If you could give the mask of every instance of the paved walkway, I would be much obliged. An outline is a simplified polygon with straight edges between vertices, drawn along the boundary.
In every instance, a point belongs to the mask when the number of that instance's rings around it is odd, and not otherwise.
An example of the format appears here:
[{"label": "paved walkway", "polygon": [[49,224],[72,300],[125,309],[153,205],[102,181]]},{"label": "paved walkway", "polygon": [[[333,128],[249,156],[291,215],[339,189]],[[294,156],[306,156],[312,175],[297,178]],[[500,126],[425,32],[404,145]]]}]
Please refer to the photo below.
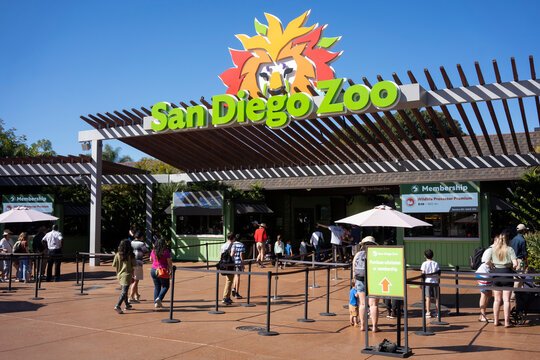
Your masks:
[{"label": "paved walkway", "polygon": [[[279,294],[283,299],[272,304],[271,330],[279,332],[278,336],[259,336],[257,332],[237,330],[240,326],[266,327],[266,277],[258,276],[252,278],[252,301],[256,307],[240,307],[246,300],[239,300],[229,307],[222,309],[226,314],[214,315],[207,313],[215,307],[215,274],[177,271],[174,314],[181,322],[174,324],[161,323],[170,314],[166,311],[154,311],[152,300],[153,288],[147,265],[145,265],[145,277],[140,286],[144,301],[134,305],[134,310],[122,315],[115,314],[113,307],[119,294],[117,282],[112,267],[108,265],[92,268],[85,284],[87,296],[77,296],[78,288],[73,286],[75,265],[69,262],[62,267],[64,281],[56,283],[42,283],[46,290],[39,293],[43,300],[29,300],[34,294],[34,284],[14,283],[15,293],[0,293],[0,359],[78,359],[236,359],[325,359],[376,358],[359,353],[364,346],[364,332],[349,326],[347,304],[349,271],[340,271],[338,275],[345,280],[331,280],[330,310],[338,315],[331,317],[320,316],[326,309],[326,272],[317,272],[317,283],[322,288],[309,290],[309,317],[317,320],[312,323],[297,322],[303,316],[304,274],[284,275],[279,278]],[[461,315],[444,317],[451,325],[430,327],[437,335],[426,337],[413,334],[422,325],[419,304],[421,295],[418,287],[409,286],[409,346],[414,350],[413,358],[436,359],[476,359],[496,356],[502,359],[540,359],[540,317],[532,317],[528,325],[508,329],[478,322],[477,308],[478,294],[475,290],[462,290]],[[395,342],[395,321],[382,316],[380,320],[381,332],[368,334],[372,346],[386,338]],[[452,315],[453,289],[443,289],[443,304],[448,304]],[[248,278],[244,275],[240,293],[244,296]],[[0,290],[7,290],[7,284],[1,282]]]}]

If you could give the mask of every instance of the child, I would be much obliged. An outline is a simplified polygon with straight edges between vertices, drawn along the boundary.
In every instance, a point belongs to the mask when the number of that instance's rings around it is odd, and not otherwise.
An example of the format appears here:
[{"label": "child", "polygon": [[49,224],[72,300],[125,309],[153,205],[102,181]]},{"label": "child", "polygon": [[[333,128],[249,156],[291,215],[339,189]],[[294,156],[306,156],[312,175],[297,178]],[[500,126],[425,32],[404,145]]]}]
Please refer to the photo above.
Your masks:
[{"label": "child", "polygon": [[280,269],[282,269],[283,268],[282,263],[279,259],[283,257],[285,251],[285,247],[283,241],[282,242],[282,237],[283,236],[279,235],[277,236],[277,240],[274,246],[274,252],[276,259],[275,258],[276,264],[279,260]]},{"label": "child", "polygon": [[[438,283],[437,278],[428,276],[425,277],[425,282],[434,285],[427,285],[425,300],[426,304],[426,318],[431,318],[432,316],[430,309],[431,298],[434,298],[436,307],[438,310],[438,304],[439,300],[437,295],[436,297],[437,288],[436,284]],[[426,249],[424,254],[426,261],[422,263],[421,268],[421,273],[424,274],[429,275],[437,273],[439,270],[439,266],[437,262],[433,260],[433,251],[430,249]],[[437,316],[433,313],[433,317]]]},{"label": "child", "polygon": [[486,263],[482,263],[479,267],[476,272],[476,276],[480,290],[481,294],[479,302],[480,313],[479,322],[493,322],[486,317],[486,311],[489,300],[492,295],[492,290],[484,290],[480,287],[492,286],[492,282],[488,275],[479,275],[482,274],[486,274],[491,272],[490,266]]},{"label": "child", "polygon": [[133,308],[128,302],[128,289],[131,283],[132,277],[137,263],[129,240],[122,240],[119,246],[118,251],[114,258],[112,266],[116,268],[117,277],[121,286],[121,293],[117,305],[113,308],[118,314],[122,314],[121,305],[123,301],[125,304],[124,310],[129,310]]},{"label": "child", "polygon": [[358,303],[359,295],[356,288],[355,284],[356,284],[355,280],[351,280],[351,288],[349,294],[349,307],[350,321],[350,325],[355,327],[359,327],[358,323],[359,311]]},{"label": "child", "polygon": [[301,254],[301,261],[304,261],[305,257],[306,254],[308,253],[307,244],[304,238],[300,244],[299,251],[300,256]]},{"label": "child", "polygon": [[[291,259],[293,255],[291,243],[290,241],[287,241],[285,248],[285,252],[286,258]],[[291,263],[285,263],[285,266],[287,266],[291,265]]]}]

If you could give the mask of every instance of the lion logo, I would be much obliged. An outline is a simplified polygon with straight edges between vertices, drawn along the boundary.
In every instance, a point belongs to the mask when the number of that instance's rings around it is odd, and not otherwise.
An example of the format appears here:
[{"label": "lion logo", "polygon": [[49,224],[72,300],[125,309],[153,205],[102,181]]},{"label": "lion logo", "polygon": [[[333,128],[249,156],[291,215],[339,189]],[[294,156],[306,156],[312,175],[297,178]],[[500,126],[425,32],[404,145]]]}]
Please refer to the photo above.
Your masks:
[{"label": "lion logo", "polygon": [[228,69],[219,76],[228,89],[226,93],[235,95],[241,90],[248,91],[251,97],[266,97],[286,93],[304,92],[309,93],[308,86],[315,88],[317,81],[335,79],[334,69],[329,65],[340,56],[342,52],[334,53],[327,50],[334,46],[342,37],[327,38],[322,36],[327,25],[320,26],[316,24],[309,27],[304,26],[311,12],[308,11],[290,22],[284,30],[281,21],[275,16],[265,13],[268,25],[262,24],[255,18],[255,29],[258,34],[252,37],[245,35],[236,35],[244,47],[244,50],[229,49],[235,67]]}]

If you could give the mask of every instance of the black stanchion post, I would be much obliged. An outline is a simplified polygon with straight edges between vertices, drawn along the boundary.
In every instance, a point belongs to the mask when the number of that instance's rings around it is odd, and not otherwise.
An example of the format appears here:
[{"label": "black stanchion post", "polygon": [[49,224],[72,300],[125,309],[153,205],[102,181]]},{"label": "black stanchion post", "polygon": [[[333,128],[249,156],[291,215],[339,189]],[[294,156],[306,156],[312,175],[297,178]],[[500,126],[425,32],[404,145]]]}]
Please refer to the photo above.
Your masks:
[{"label": "black stanchion post", "polygon": [[205,260],[206,258],[206,269],[209,270],[209,266],[208,251],[208,242],[206,242],[205,245],[206,251],[206,255]]},{"label": "black stanchion post", "polygon": [[170,301],[170,305],[169,318],[167,319],[163,319],[162,322],[165,323],[177,323],[181,321],[178,319],[174,319],[173,316],[174,297],[175,285],[175,278],[176,266],[173,266],[172,271],[172,276],[171,280],[172,282],[170,296],[171,297]]},{"label": "black stanchion post", "polygon": [[246,303],[240,305],[242,306],[247,307],[252,307],[256,306],[255,304],[251,304],[250,301],[250,296],[251,278],[251,270],[252,264],[253,263],[249,262],[248,267],[248,271],[247,290],[247,294]]},{"label": "black stanchion post", "polygon": [[296,321],[303,322],[313,322],[316,320],[310,319],[308,317],[308,282],[309,272],[309,268],[306,268],[305,271],[305,299],[304,314],[304,318],[299,319]]},{"label": "black stanchion post", "polygon": [[33,273],[34,277],[34,281],[37,282],[37,272],[38,270],[37,265],[38,261],[37,258],[39,258],[35,255],[32,255],[31,258],[34,265],[34,269]]},{"label": "black stanchion post", "polygon": [[72,285],[74,286],[78,286],[80,285],[79,282],[79,252],[76,252],[75,256],[76,262],[76,283]]},{"label": "black stanchion post", "polygon": [[456,271],[455,278],[455,282],[456,288],[455,292],[456,310],[456,315],[459,315],[460,313],[459,294],[459,288],[457,287],[459,284],[458,274],[459,270],[459,266],[455,266],[455,273]]},{"label": "black stanchion post", "polygon": [[274,331],[270,331],[270,323],[271,301],[271,296],[272,278],[272,274],[269,270],[267,277],[267,322],[266,331],[262,331],[258,332],[259,335],[266,336],[271,336],[278,335],[280,334]]},{"label": "black stanchion post", "polygon": [[219,278],[220,274],[218,271],[216,274],[216,291],[215,306],[215,310],[209,311],[210,314],[222,314],[226,312],[219,310],[219,303],[218,305],[219,299]]},{"label": "black stanchion post", "polygon": [[[316,271],[314,271],[312,272],[313,276],[313,282],[310,288],[318,288],[321,286],[316,285],[315,279],[315,275]],[[315,267],[315,263],[314,265],[315,259],[315,253],[313,253],[312,256],[312,266],[313,270]]]},{"label": "black stanchion post", "polygon": [[8,275],[9,276],[8,281],[8,290],[4,290],[3,293],[9,293],[16,292],[16,291],[12,289],[12,274],[13,258],[13,254],[10,254],[9,258],[9,262]]},{"label": "black stanchion post", "polygon": [[422,331],[415,331],[414,334],[421,336],[428,336],[435,335],[432,331],[427,331],[426,324],[426,306],[425,302],[426,292],[426,278],[425,274],[421,274],[423,286],[422,284]]},{"label": "black stanchion post", "polygon": [[336,316],[336,314],[334,313],[329,312],[330,291],[330,268],[328,265],[327,270],[327,289],[326,308],[326,312],[322,313],[319,314],[322,316]]},{"label": "black stanchion post", "polygon": [[[35,292],[34,297],[28,298],[31,300],[42,300],[43,298],[38,296],[39,285],[39,281],[36,275],[35,276]],[[36,261],[36,266],[37,268],[38,261]]]},{"label": "black stanchion post", "polygon": [[[431,324],[436,325],[449,325],[449,323],[447,322],[442,321],[441,308],[441,301],[440,290],[440,286],[437,286],[436,290],[437,302],[438,306],[437,307],[437,319],[431,322]],[[439,269],[438,273],[439,277],[439,284],[440,282],[440,276],[441,272]]]},{"label": "black stanchion post", "polygon": [[[83,254],[82,259],[82,270],[81,277],[80,292],[78,293],[75,294],[77,295],[89,295],[86,293],[84,293],[84,285],[85,267],[85,259]],[[89,256],[90,258],[90,255]]]},{"label": "black stanchion post", "polygon": [[44,254],[42,253],[39,257],[39,273],[38,271],[39,276],[38,277],[39,285],[38,289],[41,290],[47,290],[44,288],[42,288],[42,277],[44,276],[43,271]]}]

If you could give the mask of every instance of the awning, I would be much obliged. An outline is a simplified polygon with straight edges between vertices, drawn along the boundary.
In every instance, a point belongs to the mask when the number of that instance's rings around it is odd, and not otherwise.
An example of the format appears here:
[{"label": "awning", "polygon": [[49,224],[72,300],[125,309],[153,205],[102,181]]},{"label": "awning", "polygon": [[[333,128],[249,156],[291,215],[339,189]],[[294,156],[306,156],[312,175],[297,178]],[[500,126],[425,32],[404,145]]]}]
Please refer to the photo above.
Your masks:
[{"label": "awning", "polygon": [[[174,210],[174,215],[181,216],[222,216],[222,208],[208,208],[193,206],[190,207],[176,207]],[[171,215],[171,207],[169,206],[164,212]]]},{"label": "awning", "polygon": [[[174,213],[176,215],[222,215],[223,200],[221,192],[217,191],[194,191],[192,192],[176,192],[173,197]],[[165,211],[167,214],[171,214],[171,207],[168,207]]]},{"label": "awning", "polygon": [[235,206],[235,213],[239,215],[242,214],[272,214],[273,212],[266,204],[262,203],[236,203]]}]

